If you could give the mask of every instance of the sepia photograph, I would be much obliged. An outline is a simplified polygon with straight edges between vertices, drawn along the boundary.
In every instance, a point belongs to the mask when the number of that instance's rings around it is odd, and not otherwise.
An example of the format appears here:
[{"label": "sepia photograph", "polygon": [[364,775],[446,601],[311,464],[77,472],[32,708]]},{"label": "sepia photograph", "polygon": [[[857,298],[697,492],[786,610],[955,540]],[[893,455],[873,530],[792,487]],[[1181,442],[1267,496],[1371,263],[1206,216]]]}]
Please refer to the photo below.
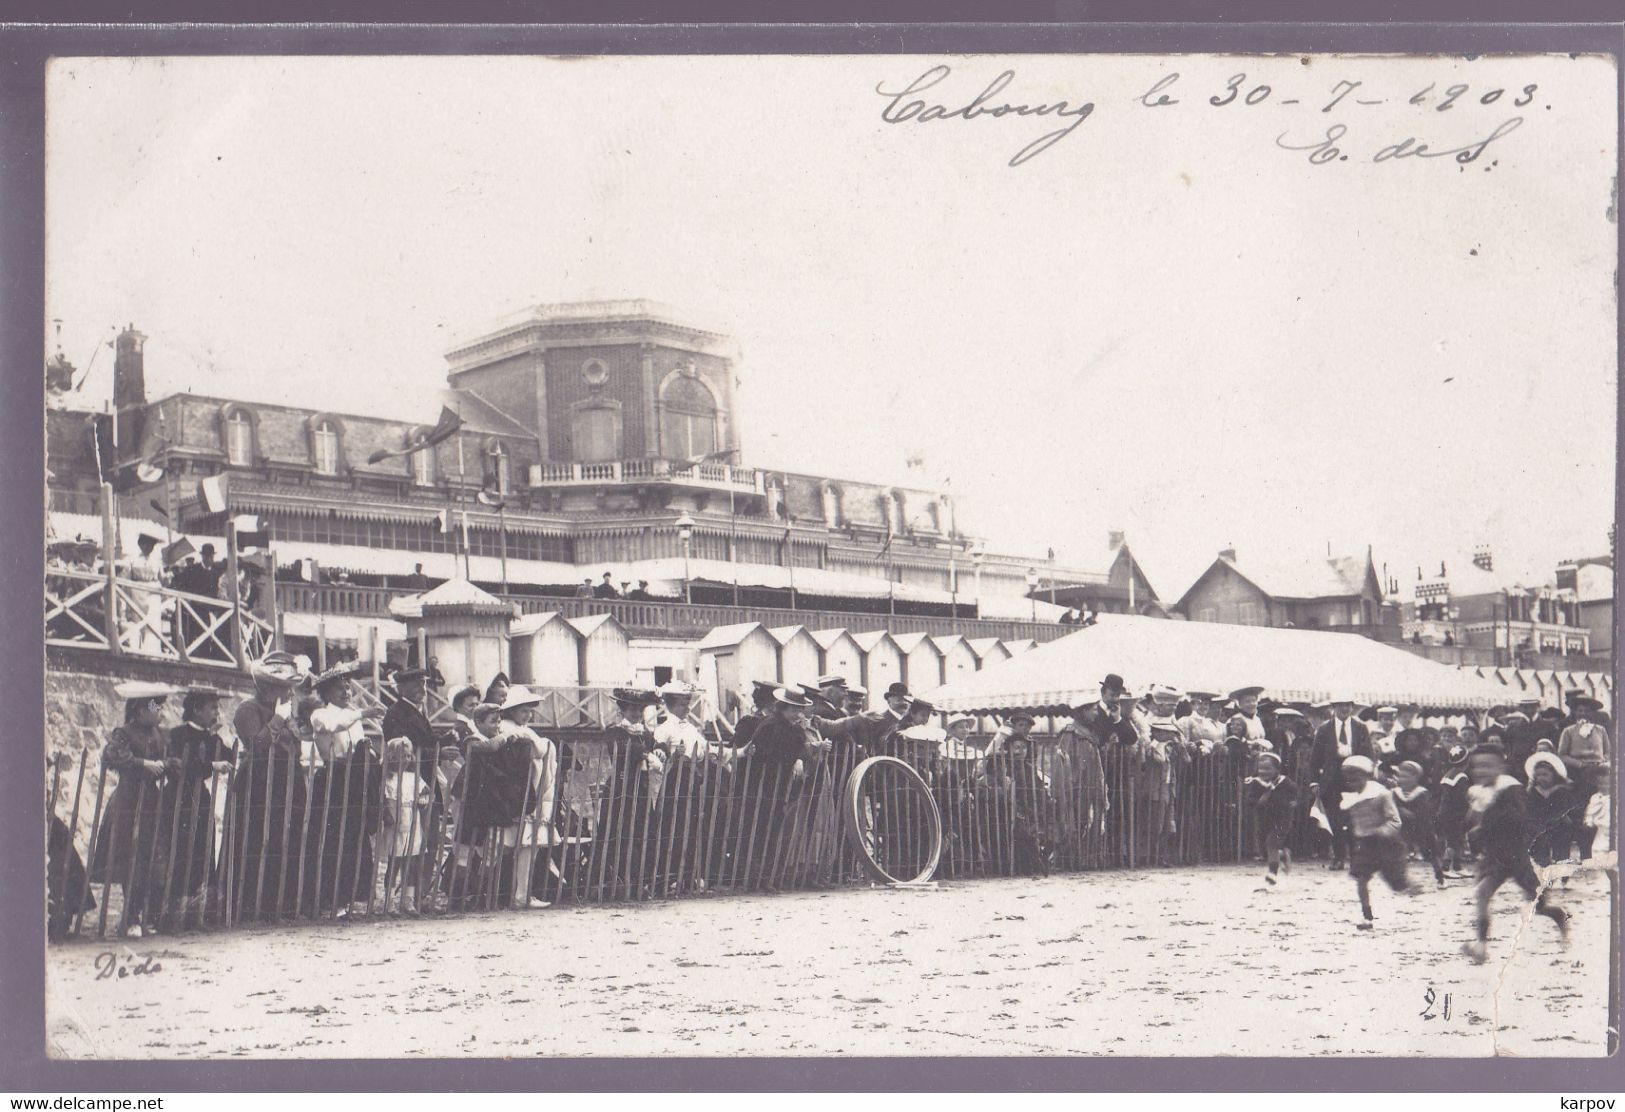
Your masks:
[{"label": "sepia photograph", "polygon": [[57,1062],[391,1059],[995,1057],[1605,1059],[1618,1049],[1616,588],[1619,75],[1614,55],[1579,53],[729,53],[632,55],[56,56],[45,67],[44,631],[43,890],[46,1053]]}]

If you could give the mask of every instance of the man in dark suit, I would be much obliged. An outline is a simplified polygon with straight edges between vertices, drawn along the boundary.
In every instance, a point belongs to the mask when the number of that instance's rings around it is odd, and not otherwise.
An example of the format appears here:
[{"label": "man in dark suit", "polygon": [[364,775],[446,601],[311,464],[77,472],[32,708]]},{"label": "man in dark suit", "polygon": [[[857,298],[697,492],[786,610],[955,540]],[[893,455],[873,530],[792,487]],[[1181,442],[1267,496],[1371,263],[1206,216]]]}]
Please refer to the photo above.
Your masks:
[{"label": "man in dark suit", "polygon": [[1313,790],[1317,791],[1331,829],[1333,859],[1328,868],[1340,869],[1345,867],[1348,839],[1346,822],[1341,807],[1341,764],[1347,757],[1357,755],[1375,759],[1369,729],[1354,716],[1355,706],[1352,700],[1342,699],[1332,703],[1333,717],[1316,731],[1312,760]]}]

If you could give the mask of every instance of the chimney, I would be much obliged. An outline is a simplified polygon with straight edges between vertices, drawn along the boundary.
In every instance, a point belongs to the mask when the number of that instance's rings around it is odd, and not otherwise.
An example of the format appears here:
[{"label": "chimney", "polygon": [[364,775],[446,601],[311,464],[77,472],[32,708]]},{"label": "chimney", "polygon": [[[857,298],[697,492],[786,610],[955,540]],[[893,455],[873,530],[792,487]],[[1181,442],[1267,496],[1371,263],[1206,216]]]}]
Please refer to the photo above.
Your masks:
[{"label": "chimney", "polygon": [[1120,548],[1125,544],[1126,536],[1125,532],[1121,530],[1113,530],[1108,532],[1108,548],[1113,549]]},{"label": "chimney", "polygon": [[116,345],[113,404],[117,410],[142,406],[146,403],[145,392],[143,347],[146,336],[135,329],[132,323],[117,336]]},{"label": "chimney", "polygon": [[1490,546],[1484,542],[1476,546],[1472,561],[1474,566],[1488,572],[1493,571],[1493,558]]},{"label": "chimney", "polygon": [[1237,551],[1233,546],[1220,550],[1219,557],[1234,563],[1237,558]]}]

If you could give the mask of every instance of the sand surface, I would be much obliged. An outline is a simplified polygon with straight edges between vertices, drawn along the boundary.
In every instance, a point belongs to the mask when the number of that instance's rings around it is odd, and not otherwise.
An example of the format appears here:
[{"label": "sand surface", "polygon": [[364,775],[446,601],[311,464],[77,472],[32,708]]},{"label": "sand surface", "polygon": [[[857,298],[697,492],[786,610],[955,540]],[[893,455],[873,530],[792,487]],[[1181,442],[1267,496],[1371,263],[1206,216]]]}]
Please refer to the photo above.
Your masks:
[{"label": "sand surface", "polygon": [[[1357,932],[1353,882],[1314,863],[1296,869],[1279,891],[1261,891],[1255,868],[1221,867],[956,883],[929,890],[858,890],[269,929],[109,944],[72,942],[48,952],[48,1028],[55,1056],[80,1058],[684,1055],[972,1055],[976,1054],[1586,1056],[1606,1053],[1610,874],[1577,872],[1558,896],[1576,915],[1570,946],[1508,886],[1496,900],[1490,962],[1475,967],[1458,952],[1470,929],[1470,881],[1428,888],[1409,899],[1378,888],[1376,932]],[[162,967],[145,975],[97,978],[110,960],[126,967],[145,956]]]}]

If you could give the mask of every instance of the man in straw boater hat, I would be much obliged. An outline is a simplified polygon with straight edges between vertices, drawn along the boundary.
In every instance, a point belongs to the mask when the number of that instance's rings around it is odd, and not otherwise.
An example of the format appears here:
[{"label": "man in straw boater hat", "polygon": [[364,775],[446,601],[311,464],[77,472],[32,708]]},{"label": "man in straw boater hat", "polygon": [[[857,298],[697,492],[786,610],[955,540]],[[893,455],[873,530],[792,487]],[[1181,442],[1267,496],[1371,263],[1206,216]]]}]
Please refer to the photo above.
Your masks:
[{"label": "man in straw boater hat", "polygon": [[1341,807],[1344,762],[1351,756],[1374,757],[1368,729],[1355,715],[1356,703],[1350,696],[1340,696],[1331,701],[1332,719],[1317,729],[1312,760],[1312,782],[1309,789],[1318,797],[1330,828],[1332,843],[1332,859],[1328,867],[1335,870],[1344,868],[1348,850],[1348,835]]},{"label": "man in straw boater hat", "polygon": [[294,724],[297,692],[306,678],[291,653],[270,652],[251,669],[255,695],[237,704],[232,725],[240,744],[238,786],[227,852],[240,851],[241,858],[229,861],[229,909],[234,918],[268,917],[293,910],[298,902],[300,838],[305,829],[308,802],[302,762],[302,740]]}]

